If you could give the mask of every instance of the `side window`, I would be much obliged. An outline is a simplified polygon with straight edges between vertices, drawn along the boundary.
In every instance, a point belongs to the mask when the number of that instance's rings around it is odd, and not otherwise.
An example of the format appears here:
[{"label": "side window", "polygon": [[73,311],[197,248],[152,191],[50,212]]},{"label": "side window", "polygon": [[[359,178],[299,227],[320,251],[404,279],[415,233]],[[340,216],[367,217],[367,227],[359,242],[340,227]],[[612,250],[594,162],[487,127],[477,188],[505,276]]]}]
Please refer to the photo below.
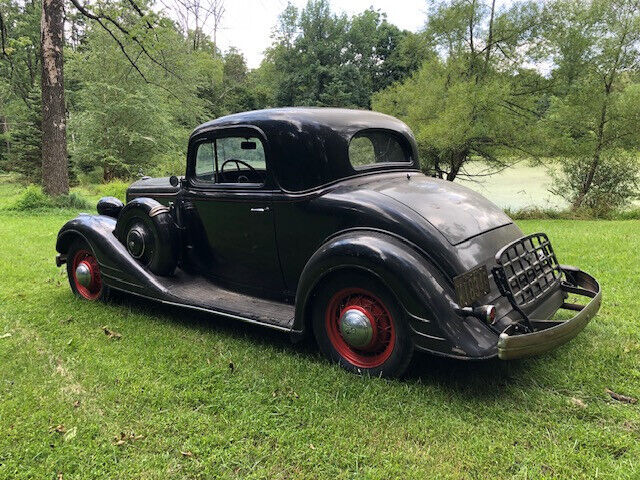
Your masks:
[{"label": "side window", "polygon": [[359,169],[379,164],[390,163],[409,163],[411,160],[408,154],[402,147],[397,139],[393,134],[382,131],[364,131],[356,134],[351,140],[349,144],[349,159],[351,164],[355,169]]},{"label": "side window", "polygon": [[261,139],[254,137],[220,137],[211,141],[199,144],[196,155],[195,170],[195,175],[198,180],[208,182],[214,182],[220,184],[233,184],[240,183],[263,184],[266,178],[266,163],[264,149]]},{"label": "side window", "polygon": [[356,168],[366,166],[372,163],[372,159],[375,159],[375,153],[373,145],[369,138],[362,136],[356,136],[351,141],[349,145],[349,158],[352,166]]},{"label": "side window", "polygon": [[206,143],[201,143],[198,147],[196,158],[195,173],[197,179],[205,181],[211,181],[215,180],[215,157],[214,142],[208,142]]}]

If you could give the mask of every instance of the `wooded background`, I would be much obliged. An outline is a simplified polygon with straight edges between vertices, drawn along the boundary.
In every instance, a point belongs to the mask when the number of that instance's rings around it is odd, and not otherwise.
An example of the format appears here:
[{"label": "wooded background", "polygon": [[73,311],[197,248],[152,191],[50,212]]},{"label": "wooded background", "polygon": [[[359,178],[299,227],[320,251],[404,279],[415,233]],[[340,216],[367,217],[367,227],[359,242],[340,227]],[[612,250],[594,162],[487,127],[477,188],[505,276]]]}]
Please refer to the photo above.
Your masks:
[{"label": "wooded background", "polygon": [[259,68],[249,70],[242,53],[232,48],[222,53],[216,46],[217,29],[224,23],[224,0],[105,0],[82,3],[78,0],[0,0],[0,170],[17,173],[24,182],[41,184],[49,195],[68,195],[69,184],[106,182],[117,178],[130,179],[140,174],[157,175],[182,174],[188,135],[198,123],[233,112],[270,107],[305,105],[363,108],[387,112],[407,122],[417,136],[424,172],[450,180],[468,173],[465,167],[470,161],[486,161],[491,174],[522,160],[557,162],[560,168],[552,188],[577,208],[605,210],[623,208],[638,195],[640,133],[640,0],[552,0],[547,2],[515,1],[497,9],[495,0],[449,0],[428,2],[424,28],[418,32],[405,31],[388,22],[384,13],[371,8],[351,17],[334,13],[328,0],[310,0],[302,10],[287,5],[273,29],[272,41]]}]

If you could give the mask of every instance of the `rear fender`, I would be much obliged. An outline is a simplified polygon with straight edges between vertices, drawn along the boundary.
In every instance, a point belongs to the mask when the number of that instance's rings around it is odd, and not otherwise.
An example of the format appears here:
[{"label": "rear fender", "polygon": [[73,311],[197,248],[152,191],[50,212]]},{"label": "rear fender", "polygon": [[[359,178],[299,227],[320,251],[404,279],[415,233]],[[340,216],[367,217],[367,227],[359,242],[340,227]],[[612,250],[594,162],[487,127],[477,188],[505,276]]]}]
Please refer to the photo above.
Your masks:
[{"label": "rear fender", "polygon": [[496,352],[497,335],[478,320],[472,317],[463,318],[454,312],[457,307],[453,285],[417,248],[387,233],[372,231],[352,231],[335,237],[326,242],[309,260],[303,272],[297,289],[294,331],[302,335],[310,326],[311,303],[315,289],[331,274],[338,274],[343,269],[357,269],[366,271],[382,282],[395,296],[405,313],[405,317],[411,329],[414,343],[421,350],[461,358],[481,358],[495,356]]},{"label": "rear fender", "polygon": [[64,224],[59,232],[56,244],[56,250],[62,255],[66,255],[70,246],[75,239],[80,238],[89,244],[100,266],[101,273],[104,283],[112,287],[152,297],[160,298],[168,293],[164,287],[156,281],[154,277],[132,258],[126,248],[115,236],[116,220],[111,217],[100,215],[90,215],[82,214]]}]

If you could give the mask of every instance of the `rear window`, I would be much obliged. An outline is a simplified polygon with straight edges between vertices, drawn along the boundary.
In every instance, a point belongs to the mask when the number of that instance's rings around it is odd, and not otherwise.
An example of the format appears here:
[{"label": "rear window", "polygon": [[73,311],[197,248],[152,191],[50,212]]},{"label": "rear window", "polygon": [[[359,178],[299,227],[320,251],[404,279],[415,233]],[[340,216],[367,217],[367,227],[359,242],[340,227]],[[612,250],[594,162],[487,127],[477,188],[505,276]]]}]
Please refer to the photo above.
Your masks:
[{"label": "rear window", "polygon": [[382,131],[364,131],[358,133],[352,137],[349,146],[349,159],[352,166],[356,169],[360,169],[387,163],[410,163],[411,161],[407,151],[401,145],[396,136],[390,133]]}]

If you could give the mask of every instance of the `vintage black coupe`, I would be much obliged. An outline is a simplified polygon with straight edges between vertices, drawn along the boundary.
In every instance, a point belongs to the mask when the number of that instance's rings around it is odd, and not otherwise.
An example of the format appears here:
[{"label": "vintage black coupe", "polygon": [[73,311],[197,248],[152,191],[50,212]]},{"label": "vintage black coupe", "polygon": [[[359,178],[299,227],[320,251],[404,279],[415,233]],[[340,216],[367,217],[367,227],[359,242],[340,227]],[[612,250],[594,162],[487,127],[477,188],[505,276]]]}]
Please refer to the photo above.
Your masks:
[{"label": "vintage black coupe", "polygon": [[[598,311],[602,299],[598,281],[580,269],[559,264],[546,234],[525,235],[504,212],[480,195],[457,184],[426,176],[420,171],[416,143],[407,125],[392,117],[374,112],[323,108],[285,108],[234,114],[198,126],[189,138],[185,177],[143,178],[128,188],[126,205],[111,196],[98,201],[98,215],[82,214],[65,224],[57,236],[57,265],[66,264],[72,292],[88,300],[105,300],[114,289],[172,305],[181,306],[289,332],[294,340],[313,333],[322,353],[351,371],[395,377],[405,370],[415,350],[462,359],[513,359],[543,352],[572,339]],[[558,319],[558,309],[573,311],[574,317]],[[581,304],[569,302],[569,295],[587,297]]]}]

